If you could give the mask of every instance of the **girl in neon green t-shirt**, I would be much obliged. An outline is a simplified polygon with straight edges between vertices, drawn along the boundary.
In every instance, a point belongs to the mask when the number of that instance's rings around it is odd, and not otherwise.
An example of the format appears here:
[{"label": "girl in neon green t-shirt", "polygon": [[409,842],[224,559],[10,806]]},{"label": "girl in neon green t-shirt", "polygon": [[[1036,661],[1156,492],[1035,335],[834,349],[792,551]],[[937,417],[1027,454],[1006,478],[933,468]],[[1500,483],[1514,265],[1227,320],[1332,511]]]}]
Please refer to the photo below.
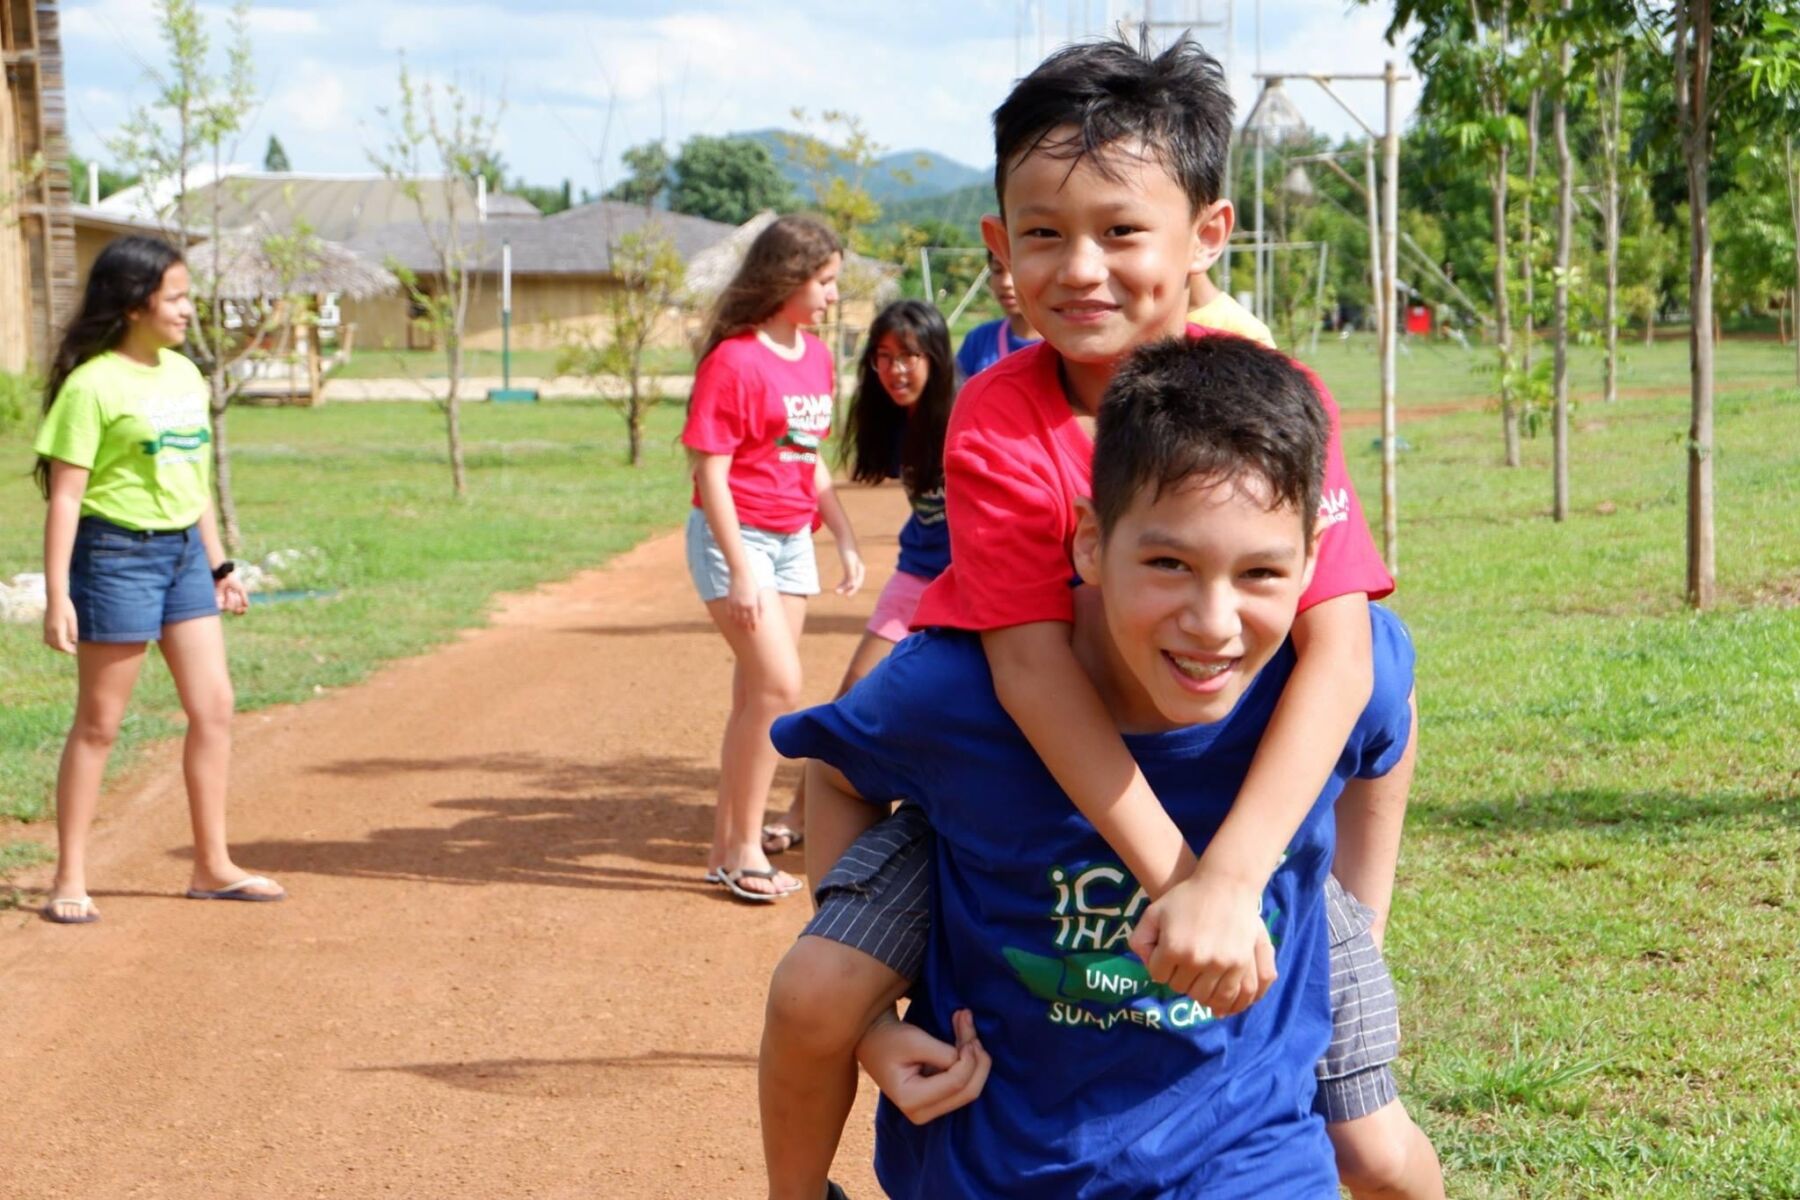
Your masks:
[{"label": "girl in neon green t-shirt", "polygon": [[96,257],[79,310],[63,336],[46,387],[46,415],[37,440],[37,478],[48,503],[45,532],[45,643],[78,659],[76,714],[61,759],[57,783],[58,863],[44,918],[60,924],[90,923],[100,916],[86,890],[86,845],[106,761],[150,641],[159,641],[189,721],[183,757],[196,852],[187,896],[200,899],[279,900],[286,894],[277,884],[236,867],[227,848],[224,817],[233,701],[219,613],[244,613],[248,598],[221,546],[211,504],[211,440],[207,385],[191,362],[178,353],[192,315],[188,271],[176,250],[157,239],[133,236],[114,240]]}]

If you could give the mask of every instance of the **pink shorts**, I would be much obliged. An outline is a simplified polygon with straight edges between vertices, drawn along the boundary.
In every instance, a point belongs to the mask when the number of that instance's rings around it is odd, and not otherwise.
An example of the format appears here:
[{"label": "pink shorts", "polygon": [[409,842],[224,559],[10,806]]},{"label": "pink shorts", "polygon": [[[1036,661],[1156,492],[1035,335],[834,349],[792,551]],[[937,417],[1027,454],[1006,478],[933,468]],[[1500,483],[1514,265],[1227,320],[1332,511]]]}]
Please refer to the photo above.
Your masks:
[{"label": "pink shorts", "polygon": [[897,644],[910,633],[910,624],[924,592],[931,581],[923,577],[897,570],[882,590],[866,629],[868,633]]}]

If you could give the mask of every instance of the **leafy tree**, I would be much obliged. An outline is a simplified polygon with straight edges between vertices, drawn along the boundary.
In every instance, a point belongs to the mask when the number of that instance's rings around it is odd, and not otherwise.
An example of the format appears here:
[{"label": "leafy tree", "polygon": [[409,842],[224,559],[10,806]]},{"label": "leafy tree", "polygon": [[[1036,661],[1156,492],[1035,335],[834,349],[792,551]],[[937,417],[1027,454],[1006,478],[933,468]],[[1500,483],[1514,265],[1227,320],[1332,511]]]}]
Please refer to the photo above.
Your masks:
[{"label": "leafy tree", "polygon": [[1687,177],[1690,233],[1691,383],[1692,409],[1688,442],[1687,601],[1698,610],[1712,606],[1716,589],[1715,536],[1713,511],[1714,343],[1712,338],[1714,249],[1710,220],[1711,168],[1719,131],[1748,134],[1790,118],[1800,86],[1800,7],[1795,0],[1634,0],[1654,29],[1668,38],[1674,68],[1676,128]]},{"label": "leafy tree", "polygon": [[[502,163],[493,146],[498,117],[487,114],[481,101],[453,83],[436,87],[430,82],[416,83],[401,57],[397,106],[377,110],[390,122],[389,143],[379,152],[370,152],[370,160],[412,200],[434,261],[435,280],[427,280],[391,259],[388,267],[400,278],[421,318],[441,340],[447,358],[448,388],[444,406],[453,491],[459,499],[468,493],[460,426],[460,387],[464,370],[464,334],[477,271],[486,248],[481,226],[464,207],[468,201],[457,184],[483,175],[494,187]],[[427,201],[420,180],[427,177],[450,184],[442,189],[446,210],[440,215]]]},{"label": "leafy tree", "polygon": [[747,139],[696,135],[684,143],[672,169],[674,178],[670,196],[670,210],[738,226],[762,210],[789,211],[796,203],[795,193],[766,146]]},{"label": "leafy tree", "polygon": [[[130,171],[99,164],[97,171],[98,191],[101,199],[140,182],[140,176]],[[87,181],[89,161],[72,152],[68,160],[68,169],[72,190],[78,202],[85,203],[88,197]]]},{"label": "leafy tree", "polygon": [[566,179],[557,187],[531,185],[521,178],[515,180],[508,191],[530,202],[542,215],[549,215],[567,210],[573,206],[571,181]]},{"label": "leafy tree", "polygon": [[[835,136],[836,145],[814,135],[789,133],[780,135],[791,160],[806,171],[815,206],[836,231],[847,247],[865,253],[873,249],[863,231],[880,218],[882,208],[865,186],[870,172],[877,168],[887,147],[874,141],[857,115],[838,110],[825,110],[820,115],[820,123]],[[798,123],[806,124],[809,119],[805,109],[795,108],[791,114]]]},{"label": "leafy tree", "polygon": [[[1478,153],[1486,171],[1490,218],[1492,298],[1496,335],[1504,461],[1513,468],[1520,464],[1519,417],[1511,391],[1513,353],[1507,212],[1511,150],[1526,130],[1514,110],[1516,48],[1513,44],[1512,25],[1517,5],[1508,0],[1486,5],[1479,0],[1400,0],[1389,37],[1413,19],[1423,24],[1410,56],[1426,85],[1420,108],[1441,124],[1445,137],[1465,154]],[[1458,156],[1411,157],[1409,161],[1436,164],[1455,163]],[[1466,205],[1441,211],[1471,212]]]},{"label": "leafy tree", "polygon": [[631,203],[641,204],[647,209],[654,208],[657,198],[670,188],[672,164],[666,147],[660,142],[648,142],[626,150],[621,156],[629,172],[628,177],[606,192],[606,198]]},{"label": "leafy tree", "polygon": [[[170,238],[185,254],[195,233],[214,248],[222,246],[224,183],[215,182],[198,205],[190,201],[189,178],[202,159],[210,160],[216,181],[256,103],[246,2],[239,0],[230,13],[224,71],[218,74],[209,67],[210,39],[196,0],[160,0],[158,28],[169,57],[163,73],[152,72],[158,89],[152,103],[133,112],[108,147],[123,165],[149,182],[173,183],[173,203],[160,217]],[[221,294],[222,254],[214,253],[212,270],[194,278],[196,319],[189,333],[187,351],[198,363],[209,385],[216,509],[222,542],[233,555],[241,551],[242,539],[235,506],[228,415],[230,401],[242,391],[242,364],[265,352],[264,341],[274,329],[290,330],[297,297],[227,298]],[[256,250],[270,266],[282,289],[315,266],[317,239],[304,225],[264,236]]]},{"label": "leafy tree", "polygon": [[[633,467],[640,465],[644,420],[649,406],[661,399],[659,390],[645,376],[643,367],[646,350],[668,322],[684,287],[685,267],[670,238],[650,222],[640,230],[622,235],[611,249],[611,272],[617,283],[604,292],[605,330],[578,327],[569,333],[558,359],[557,373],[585,376],[624,418],[628,429],[628,461]],[[609,383],[623,380],[624,395],[616,395]]]},{"label": "leafy tree", "polygon": [[291,168],[287,153],[276,135],[270,134],[264,158],[264,170],[271,172],[289,172]]}]

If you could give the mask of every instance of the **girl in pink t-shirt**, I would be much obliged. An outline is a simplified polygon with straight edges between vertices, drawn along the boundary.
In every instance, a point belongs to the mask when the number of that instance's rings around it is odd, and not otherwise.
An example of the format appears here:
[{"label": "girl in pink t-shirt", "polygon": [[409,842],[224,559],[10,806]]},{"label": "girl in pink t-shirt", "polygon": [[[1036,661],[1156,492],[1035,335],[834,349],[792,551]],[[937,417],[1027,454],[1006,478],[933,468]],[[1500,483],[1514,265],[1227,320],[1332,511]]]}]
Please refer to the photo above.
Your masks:
[{"label": "girl in pink t-shirt", "polygon": [[836,540],[844,573],[836,592],[851,595],[862,585],[864,567],[819,448],[830,432],[834,394],[831,355],[804,327],[819,325],[837,298],[836,281],[843,255],[834,233],[809,217],[779,217],[759,234],[713,309],[681,438],[689,453],[695,484],[687,532],[687,561],[698,593],[735,655],[732,704],[723,739],[719,795],[707,877],[746,901],[771,902],[801,889],[799,880],[771,867],[761,845],[762,822],[778,757],[768,737],[772,721],[800,703],[801,672],[797,643],[803,626],[807,597],[820,591],[811,534],[822,518]]}]

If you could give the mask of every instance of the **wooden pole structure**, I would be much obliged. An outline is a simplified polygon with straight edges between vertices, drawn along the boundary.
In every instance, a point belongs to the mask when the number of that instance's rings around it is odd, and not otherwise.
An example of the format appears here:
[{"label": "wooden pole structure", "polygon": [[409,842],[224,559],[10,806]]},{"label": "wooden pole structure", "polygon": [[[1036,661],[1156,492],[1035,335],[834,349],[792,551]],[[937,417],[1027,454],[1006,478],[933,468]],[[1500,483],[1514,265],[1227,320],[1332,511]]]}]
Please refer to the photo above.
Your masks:
[{"label": "wooden pole structure", "polygon": [[1399,145],[1397,85],[1400,78],[1393,60],[1385,63],[1384,80],[1385,95],[1384,168],[1382,216],[1382,243],[1384,310],[1381,344],[1382,492],[1383,520],[1383,555],[1388,571],[1398,577],[1396,457],[1397,446],[1396,363],[1399,292],[1397,274],[1397,230]]}]

